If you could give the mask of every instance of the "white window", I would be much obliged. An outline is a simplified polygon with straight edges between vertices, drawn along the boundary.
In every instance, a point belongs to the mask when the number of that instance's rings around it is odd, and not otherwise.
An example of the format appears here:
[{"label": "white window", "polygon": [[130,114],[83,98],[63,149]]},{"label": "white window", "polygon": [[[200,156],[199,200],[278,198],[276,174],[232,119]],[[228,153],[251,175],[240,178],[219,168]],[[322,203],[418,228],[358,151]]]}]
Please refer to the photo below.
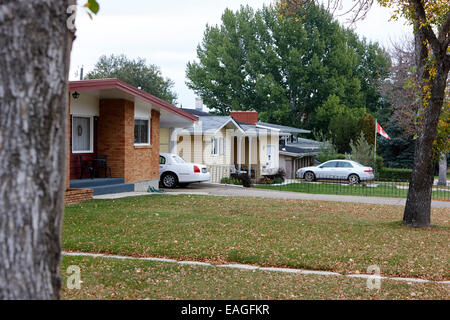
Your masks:
[{"label": "white window", "polygon": [[211,155],[218,155],[218,139],[216,137],[212,137],[211,140]]},{"label": "white window", "polygon": [[72,153],[93,153],[93,116],[72,116]]},{"label": "white window", "polygon": [[137,145],[150,145],[150,121],[147,117],[147,119],[142,119],[136,118],[134,124],[134,144]]}]

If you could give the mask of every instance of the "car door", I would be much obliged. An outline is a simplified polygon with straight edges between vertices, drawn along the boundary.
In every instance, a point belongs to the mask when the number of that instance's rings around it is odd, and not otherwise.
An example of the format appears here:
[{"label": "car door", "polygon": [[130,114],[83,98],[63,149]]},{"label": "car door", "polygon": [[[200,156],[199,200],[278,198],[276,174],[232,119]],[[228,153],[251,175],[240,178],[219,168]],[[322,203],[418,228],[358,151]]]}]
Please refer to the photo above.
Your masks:
[{"label": "car door", "polygon": [[347,177],[351,174],[353,167],[353,166],[351,163],[342,161],[339,161],[337,165],[336,172],[337,177],[340,179],[347,179]]},{"label": "car door", "polygon": [[175,172],[177,175],[180,182],[186,181],[186,180],[189,176],[194,174],[193,167],[194,166],[190,163],[186,162],[182,158],[175,154],[171,154],[173,155],[170,155],[171,171]]},{"label": "car door", "polygon": [[336,171],[337,161],[329,161],[320,166],[319,167],[317,174],[317,178],[325,179],[330,178],[328,179],[335,178],[336,174]]}]

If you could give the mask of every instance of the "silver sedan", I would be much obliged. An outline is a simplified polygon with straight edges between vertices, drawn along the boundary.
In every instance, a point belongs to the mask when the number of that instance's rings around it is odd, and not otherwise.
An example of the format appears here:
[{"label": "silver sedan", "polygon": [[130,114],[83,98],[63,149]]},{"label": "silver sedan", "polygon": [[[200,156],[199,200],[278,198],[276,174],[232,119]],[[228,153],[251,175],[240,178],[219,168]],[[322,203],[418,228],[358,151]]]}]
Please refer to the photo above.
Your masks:
[{"label": "silver sedan", "polygon": [[330,179],[347,180],[351,183],[358,183],[361,181],[373,180],[374,176],[373,169],[350,160],[331,160],[319,165],[302,168],[297,171],[297,177],[305,180],[309,182],[319,179]]}]

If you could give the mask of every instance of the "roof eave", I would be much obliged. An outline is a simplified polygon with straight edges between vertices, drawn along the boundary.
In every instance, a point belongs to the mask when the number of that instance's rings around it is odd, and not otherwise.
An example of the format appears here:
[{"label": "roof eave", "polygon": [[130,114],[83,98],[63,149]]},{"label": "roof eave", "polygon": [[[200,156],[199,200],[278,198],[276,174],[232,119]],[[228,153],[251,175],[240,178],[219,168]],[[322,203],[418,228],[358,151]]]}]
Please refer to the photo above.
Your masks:
[{"label": "roof eave", "polygon": [[193,122],[198,121],[198,117],[193,115],[178,108],[167,102],[133,86],[119,79],[115,78],[109,78],[111,79],[91,80],[87,80],[73,81],[69,82],[69,92],[78,91],[103,90],[108,89],[118,89],[130,94],[141,99],[157,106],[164,110],[168,111]]}]

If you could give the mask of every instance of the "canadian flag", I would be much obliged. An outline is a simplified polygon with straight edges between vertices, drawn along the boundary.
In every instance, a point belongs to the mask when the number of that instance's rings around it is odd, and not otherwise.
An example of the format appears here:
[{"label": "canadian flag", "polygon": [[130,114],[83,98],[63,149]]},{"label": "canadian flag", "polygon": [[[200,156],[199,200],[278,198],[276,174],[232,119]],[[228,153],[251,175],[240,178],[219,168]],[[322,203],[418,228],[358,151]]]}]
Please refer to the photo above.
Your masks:
[{"label": "canadian flag", "polygon": [[376,132],[378,133],[387,139],[392,139],[389,136],[383,129],[379,124],[377,121],[376,126]]}]

